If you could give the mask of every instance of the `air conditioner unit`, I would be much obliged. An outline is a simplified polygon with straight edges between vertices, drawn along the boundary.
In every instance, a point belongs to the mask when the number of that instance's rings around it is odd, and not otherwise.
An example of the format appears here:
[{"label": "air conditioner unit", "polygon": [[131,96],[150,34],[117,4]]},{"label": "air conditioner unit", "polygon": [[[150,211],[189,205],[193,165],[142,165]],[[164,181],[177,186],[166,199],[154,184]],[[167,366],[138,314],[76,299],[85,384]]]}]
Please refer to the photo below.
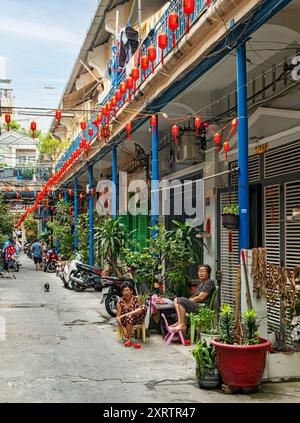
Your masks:
[{"label": "air conditioner unit", "polygon": [[205,153],[200,150],[200,145],[198,141],[195,136],[195,132],[191,131],[185,131],[180,137],[176,146],[176,163],[199,163],[205,161]]}]

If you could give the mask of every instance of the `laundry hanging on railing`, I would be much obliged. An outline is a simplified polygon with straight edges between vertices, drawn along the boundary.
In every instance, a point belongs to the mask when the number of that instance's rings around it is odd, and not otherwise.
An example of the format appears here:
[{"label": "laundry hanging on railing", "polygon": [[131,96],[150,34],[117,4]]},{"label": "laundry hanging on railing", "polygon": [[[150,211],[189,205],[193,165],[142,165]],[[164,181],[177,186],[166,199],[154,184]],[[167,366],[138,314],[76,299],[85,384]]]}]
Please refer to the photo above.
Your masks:
[{"label": "laundry hanging on railing", "polygon": [[134,55],[138,48],[139,44],[139,35],[137,31],[133,28],[129,26],[127,27],[121,31],[120,41],[119,62],[119,68],[123,69],[125,66],[128,60],[128,54],[130,50],[131,56],[133,56]]}]

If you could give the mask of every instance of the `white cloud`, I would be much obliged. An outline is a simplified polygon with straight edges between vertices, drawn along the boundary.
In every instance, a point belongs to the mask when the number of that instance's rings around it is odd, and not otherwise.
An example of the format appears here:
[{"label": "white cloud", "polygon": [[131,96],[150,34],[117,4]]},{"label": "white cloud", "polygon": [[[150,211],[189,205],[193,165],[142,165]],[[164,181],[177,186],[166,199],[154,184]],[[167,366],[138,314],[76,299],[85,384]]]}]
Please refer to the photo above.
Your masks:
[{"label": "white cloud", "polygon": [[45,25],[39,23],[15,19],[1,17],[0,20],[0,32],[9,32],[21,35],[26,37],[26,36],[40,40],[42,39],[57,43],[64,44],[69,44],[78,45],[79,40],[80,41],[76,35],[61,28],[55,26]]}]

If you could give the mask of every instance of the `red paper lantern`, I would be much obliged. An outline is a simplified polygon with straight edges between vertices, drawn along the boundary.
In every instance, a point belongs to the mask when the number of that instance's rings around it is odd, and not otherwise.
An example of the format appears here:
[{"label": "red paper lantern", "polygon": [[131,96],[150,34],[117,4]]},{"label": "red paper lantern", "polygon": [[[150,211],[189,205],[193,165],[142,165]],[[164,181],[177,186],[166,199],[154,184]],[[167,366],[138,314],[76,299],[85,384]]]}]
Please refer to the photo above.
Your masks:
[{"label": "red paper lantern", "polygon": [[115,108],[117,107],[117,101],[116,96],[113,96],[111,100],[111,107],[113,108],[114,112],[114,116],[116,116],[116,112]]},{"label": "red paper lantern", "polygon": [[29,187],[26,187],[25,190],[27,193],[30,191]]},{"label": "red paper lantern", "polygon": [[200,134],[201,123],[201,119],[200,117],[196,117],[195,120],[196,134],[197,138]]},{"label": "red paper lantern", "polygon": [[158,35],[158,45],[161,50],[161,57],[162,65],[164,65],[164,50],[167,48],[168,44],[168,38],[166,33],[162,32]]},{"label": "red paper lantern", "polygon": [[103,120],[103,115],[102,114],[98,114],[97,119],[97,120],[99,127],[102,122]]},{"label": "red paper lantern", "polygon": [[10,130],[10,126],[9,125],[11,121],[11,117],[10,114],[5,114],[5,121],[7,125],[7,129],[8,131]]},{"label": "red paper lantern", "polygon": [[62,198],[62,196],[59,192],[58,197],[60,201]]},{"label": "red paper lantern", "polygon": [[174,125],[172,128],[172,133],[174,137],[174,143],[177,144],[178,144],[178,141],[179,129],[177,125]]},{"label": "red paper lantern", "polygon": [[107,102],[105,108],[106,106],[107,115],[109,116],[112,110],[112,107],[110,102]]},{"label": "red paper lantern", "polygon": [[79,197],[80,199],[80,200],[81,202],[83,198],[83,194],[81,192]]},{"label": "red paper lantern", "polygon": [[108,115],[108,111],[106,107],[107,106],[102,106],[101,110],[103,115],[107,117]]},{"label": "red paper lantern", "polygon": [[238,119],[236,118],[234,118],[231,123],[232,129],[231,131],[232,135],[233,135],[238,125]]},{"label": "red paper lantern", "polygon": [[5,190],[8,194],[10,192],[10,188],[7,187]]},{"label": "red paper lantern", "polygon": [[132,90],[134,86],[134,82],[132,77],[128,77],[126,80],[126,85],[127,89],[129,92],[129,99],[131,102],[132,98],[131,91]]},{"label": "red paper lantern", "polygon": [[83,131],[86,129],[87,125],[86,121],[82,121],[80,124],[82,132]]},{"label": "red paper lantern", "polygon": [[206,122],[202,125],[207,129],[209,127],[209,123],[207,122]]},{"label": "red paper lantern", "polygon": [[157,125],[157,117],[154,115],[152,115],[150,119],[150,124],[152,128],[152,132],[154,133],[156,125]]},{"label": "red paper lantern", "polygon": [[220,133],[216,133],[214,137],[214,141],[215,141],[217,147],[217,151],[221,150],[220,149],[220,145],[221,139],[222,138]]},{"label": "red paper lantern", "polygon": [[116,93],[116,98],[117,102],[120,102],[122,98],[122,95],[120,90],[117,90]]},{"label": "red paper lantern", "polygon": [[128,135],[128,141],[131,137],[132,126],[131,122],[127,122],[126,124],[126,128]]},{"label": "red paper lantern", "polygon": [[55,115],[57,122],[57,127],[59,127],[62,115],[61,111],[59,110],[57,110],[55,114]]},{"label": "red paper lantern", "polygon": [[120,91],[123,96],[126,92],[127,91],[126,84],[123,80],[120,84]]},{"label": "red paper lantern", "polygon": [[20,194],[18,193],[16,193],[16,198],[19,199],[20,198]]},{"label": "red paper lantern", "polygon": [[101,130],[101,136],[105,141],[107,144],[107,141],[109,138],[111,134],[109,127],[105,126],[103,126]]},{"label": "red paper lantern", "polygon": [[92,137],[94,133],[94,132],[93,128],[89,128],[88,133],[90,137]]},{"label": "red paper lantern", "polygon": [[223,145],[223,148],[226,155],[226,161],[228,158],[228,153],[230,150],[230,145],[228,140],[226,140]]},{"label": "red paper lantern", "polygon": [[134,82],[134,94],[136,91],[136,84],[140,77],[140,72],[138,67],[134,67],[132,70],[132,78]]},{"label": "red paper lantern", "polygon": [[179,26],[179,18],[178,14],[174,11],[175,12],[171,12],[168,18],[168,26],[169,28],[172,32],[172,45],[174,49],[176,47],[176,43],[175,32],[178,28]]},{"label": "red paper lantern", "polygon": [[32,121],[31,124],[31,129],[33,138],[35,138],[35,132],[37,128],[37,125],[35,121]]},{"label": "red paper lantern", "polygon": [[211,4],[211,0],[206,0],[206,3],[209,8]]},{"label": "red paper lantern", "polygon": [[95,190],[92,188],[90,191],[90,195],[93,196],[94,196]]},{"label": "red paper lantern", "polygon": [[149,60],[147,55],[143,55],[142,57],[141,55],[140,64],[141,62],[141,67],[144,73],[144,81],[146,78],[146,70],[148,69],[149,65]]},{"label": "red paper lantern", "polygon": [[155,70],[154,64],[156,60],[157,54],[156,49],[154,45],[150,45],[148,49],[148,58],[149,60],[152,64],[152,73],[154,73],[154,68]]},{"label": "red paper lantern", "polygon": [[193,0],[183,0],[183,8],[184,12],[187,16],[186,29],[186,33],[189,33],[190,27],[190,17],[193,12],[194,12],[195,8],[195,1]]}]

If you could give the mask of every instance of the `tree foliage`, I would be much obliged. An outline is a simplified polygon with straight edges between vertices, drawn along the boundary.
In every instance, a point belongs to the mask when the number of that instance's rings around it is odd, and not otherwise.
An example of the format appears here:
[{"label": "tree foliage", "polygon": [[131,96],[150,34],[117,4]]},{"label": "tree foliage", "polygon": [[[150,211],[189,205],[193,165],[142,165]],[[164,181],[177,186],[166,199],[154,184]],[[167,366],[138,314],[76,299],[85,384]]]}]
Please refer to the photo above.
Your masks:
[{"label": "tree foliage", "polygon": [[48,228],[53,231],[54,238],[59,240],[59,248],[61,253],[68,259],[71,257],[73,250],[72,246],[73,244],[73,224],[72,207],[70,203],[62,199],[57,202],[55,209],[55,215],[52,222],[48,222]]},{"label": "tree foliage", "polygon": [[66,145],[67,144],[63,142],[56,138],[50,133],[48,132],[49,133],[39,135],[39,149],[41,156],[48,160],[53,161],[57,158],[57,157],[63,150]]},{"label": "tree foliage", "polygon": [[13,215],[10,211],[8,205],[5,203],[4,198],[2,194],[0,194],[0,245],[2,245],[8,238],[12,237],[14,226],[14,219]]}]

